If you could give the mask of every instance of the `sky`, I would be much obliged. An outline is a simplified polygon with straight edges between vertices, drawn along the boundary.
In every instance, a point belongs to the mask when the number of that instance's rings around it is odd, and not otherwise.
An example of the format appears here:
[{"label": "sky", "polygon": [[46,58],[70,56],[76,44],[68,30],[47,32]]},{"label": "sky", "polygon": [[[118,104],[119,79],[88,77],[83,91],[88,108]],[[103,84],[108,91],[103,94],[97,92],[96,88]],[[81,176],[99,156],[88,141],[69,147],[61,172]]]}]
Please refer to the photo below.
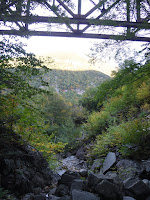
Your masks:
[{"label": "sky", "polygon": [[[55,63],[55,68],[60,68],[66,70],[95,70],[100,71],[110,76],[112,71],[117,70],[118,66],[116,62],[112,59],[108,59],[104,62],[100,62],[95,65],[90,64],[88,55],[89,55],[91,47],[92,47],[94,42],[98,42],[101,40],[96,39],[70,38],[60,37],[56,37],[48,36],[50,37],[42,36],[44,37],[37,36],[33,36],[26,39],[22,39],[23,42],[27,44],[26,49],[29,52],[31,52],[38,56],[47,56],[52,57]],[[33,12],[32,14],[37,14],[37,13],[44,16],[49,16],[50,12],[46,9],[42,10],[41,7],[37,7]],[[86,5],[87,6],[82,6],[82,10],[83,14],[87,13],[91,8],[91,5],[93,8],[93,4],[91,4],[89,0],[84,0],[84,5]],[[37,30],[42,30],[42,31],[49,28],[48,26],[42,27],[39,26],[39,24],[35,24],[31,26],[36,26]],[[99,0],[95,0],[94,2],[99,2]],[[74,0],[74,2],[78,2],[76,1]]]},{"label": "sky", "polygon": [[52,57],[53,60],[54,58],[55,66],[58,68],[70,70],[95,70],[100,71],[108,75],[111,75],[111,71],[116,69],[117,65],[114,61],[110,60],[105,63],[100,63],[96,65],[93,65],[89,63],[89,57],[90,49],[95,41],[99,42],[97,41],[99,40],[92,39],[74,38],[54,37],[48,37],[32,36],[27,40],[25,41],[27,45],[26,50],[33,53],[38,56],[48,56]]}]

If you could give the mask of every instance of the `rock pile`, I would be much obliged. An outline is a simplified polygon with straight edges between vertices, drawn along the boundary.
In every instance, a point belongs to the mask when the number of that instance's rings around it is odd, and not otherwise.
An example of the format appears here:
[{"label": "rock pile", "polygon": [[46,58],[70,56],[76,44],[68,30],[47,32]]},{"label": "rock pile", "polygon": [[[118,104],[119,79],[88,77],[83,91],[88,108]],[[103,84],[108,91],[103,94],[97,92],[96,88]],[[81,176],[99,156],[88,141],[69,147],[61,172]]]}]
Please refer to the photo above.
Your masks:
[{"label": "rock pile", "polygon": [[[17,142],[14,142],[14,135],[13,140],[7,141],[5,138],[4,142],[0,142],[0,147],[1,151],[0,156],[0,187],[8,190],[15,195],[14,199],[19,200],[150,200],[150,160],[136,161],[125,159],[120,159],[114,152],[109,152],[105,159],[96,159],[90,169],[87,169],[84,160],[77,160],[72,156],[64,161],[73,163],[76,166],[72,168],[72,165],[68,165],[75,171],[67,170],[61,177],[53,173],[49,168],[47,162],[39,152],[28,144],[21,144]],[[3,130],[4,136],[0,135],[0,139],[6,137],[5,131]],[[83,166],[82,170],[79,169]]]},{"label": "rock pile", "polygon": [[58,183],[56,190],[52,192],[50,191],[46,198],[49,200],[135,200],[133,199],[140,200],[149,200],[150,198],[150,190],[149,183],[145,181],[138,178],[129,178],[123,181],[118,177],[112,177],[109,175],[98,174],[90,173],[86,179],[84,180],[80,177],[79,173],[67,171],[62,176]]},{"label": "rock pile", "polygon": [[48,200],[80,200],[150,200],[150,180],[149,182],[150,174],[150,160],[140,162],[127,159],[117,159],[115,153],[109,152],[105,159],[102,161],[101,159],[95,160],[91,168],[93,172],[91,170],[87,173],[85,169],[80,171],[81,172],[76,172],[66,171],[58,182],[57,188],[49,192],[47,196]]},{"label": "rock pile", "polygon": [[49,169],[47,161],[44,158],[41,153],[31,146],[27,144],[23,144],[19,141],[19,137],[10,131],[8,136],[8,132],[9,131],[4,128],[1,130],[0,139],[0,188],[7,190],[19,198],[24,195],[28,193],[30,193],[39,194],[42,190],[44,188],[51,185],[57,178],[51,170]]}]

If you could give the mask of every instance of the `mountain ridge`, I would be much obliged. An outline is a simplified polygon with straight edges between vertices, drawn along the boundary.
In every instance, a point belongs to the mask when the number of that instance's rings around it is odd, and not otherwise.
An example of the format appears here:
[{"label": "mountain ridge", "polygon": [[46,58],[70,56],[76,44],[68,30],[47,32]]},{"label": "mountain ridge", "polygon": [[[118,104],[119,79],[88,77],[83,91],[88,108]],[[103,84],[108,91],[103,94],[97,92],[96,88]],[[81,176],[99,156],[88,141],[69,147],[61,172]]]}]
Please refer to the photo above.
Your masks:
[{"label": "mountain ridge", "polygon": [[66,98],[70,100],[70,98],[73,99],[77,99],[84,93],[87,88],[91,87],[95,87],[97,86],[104,81],[111,78],[107,75],[101,72],[93,70],[80,71],[76,71],[57,69],[52,69],[52,70],[44,74],[43,75],[43,80],[49,83],[47,84],[52,87],[59,93]]}]

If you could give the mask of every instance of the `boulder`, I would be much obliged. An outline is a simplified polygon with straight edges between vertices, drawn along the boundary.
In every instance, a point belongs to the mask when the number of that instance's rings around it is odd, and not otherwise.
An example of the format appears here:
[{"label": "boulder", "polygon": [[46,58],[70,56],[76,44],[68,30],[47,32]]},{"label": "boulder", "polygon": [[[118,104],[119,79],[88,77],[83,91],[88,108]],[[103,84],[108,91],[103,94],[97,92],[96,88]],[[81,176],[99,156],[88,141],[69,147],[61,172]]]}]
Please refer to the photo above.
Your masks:
[{"label": "boulder", "polygon": [[84,169],[81,169],[79,172],[79,174],[83,177],[87,177],[88,175],[88,170]]},{"label": "boulder", "polygon": [[149,181],[150,180],[146,179],[141,180],[149,187]]},{"label": "boulder", "polygon": [[115,172],[109,171],[104,175],[107,176],[113,179],[118,177],[118,174]]},{"label": "boulder", "polygon": [[58,181],[58,185],[61,184],[62,184],[66,185],[70,187],[72,182],[74,181],[72,180],[79,179],[80,179],[79,173],[76,172],[66,171],[62,176],[60,180]]},{"label": "boulder", "polygon": [[73,191],[74,189],[79,190],[83,190],[84,188],[84,181],[79,179],[75,179],[72,183],[71,186],[71,190],[69,191]]},{"label": "boulder", "polygon": [[133,193],[134,196],[139,199],[139,198],[143,198],[143,199],[148,195],[150,194],[150,190],[148,186],[141,180],[133,178],[129,178],[123,182],[124,186],[124,189],[127,190],[128,190]]},{"label": "boulder", "polygon": [[89,192],[84,191],[80,191],[75,189],[72,191],[72,200],[100,200],[100,198],[93,194]]},{"label": "boulder", "polygon": [[123,199],[124,200],[136,200],[132,197],[128,196],[124,196]]},{"label": "boulder", "polygon": [[110,177],[105,175],[99,174],[95,174],[91,173],[90,175],[89,173],[88,180],[88,189],[93,192],[97,191],[96,190],[96,187],[101,181],[106,180],[112,183],[113,183],[113,178]]},{"label": "boulder", "polygon": [[81,148],[79,148],[76,154],[76,157],[80,160],[84,160],[86,156],[85,155],[85,150],[82,146]]},{"label": "boulder", "polygon": [[40,195],[35,195],[34,198],[34,200],[46,200],[46,195],[42,194],[38,194]]},{"label": "boulder", "polygon": [[69,190],[68,186],[64,185],[65,184],[61,184],[56,188],[55,195],[61,197],[66,195],[69,194]]},{"label": "boulder", "polygon": [[49,195],[48,198],[48,200],[59,200],[61,198],[53,195]]},{"label": "boulder", "polygon": [[23,200],[34,200],[34,194],[33,193],[29,193],[25,195],[22,199]]},{"label": "boulder", "polygon": [[143,163],[143,167],[144,169],[141,175],[140,174],[140,178],[145,179],[150,179],[150,159],[148,160],[146,160],[141,163]]},{"label": "boulder", "polygon": [[130,178],[139,177],[142,173],[144,169],[143,165],[139,162],[127,159],[121,159],[116,165],[119,177],[120,178],[124,181],[125,180],[128,178]]},{"label": "boulder", "polygon": [[123,198],[121,194],[120,190],[118,186],[106,180],[102,180],[96,187],[96,192],[101,196],[107,199],[107,198],[113,200],[122,200]]},{"label": "boulder", "polygon": [[104,161],[103,165],[101,169],[101,173],[105,174],[115,163],[116,161],[116,157],[115,153],[111,152],[109,152],[106,157]]},{"label": "boulder", "polygon": [[69,196],[63,196],[65,197],[60,197],[59,200],[71,200],[71,197]]},{"label": "boulder", "polygon": [[96,159],[95,161],[94,159],[92,166],[91,165],[91,170],[95,172],[95,171],[100,170],[101,166],[102,168],[103,163],[103,159]]},{"label": "boulder", "polygon": [[39,187],[35,188],[33,188],[33,193],[36,195],[41,193],[42,191],[43,190]]},{"label": "boulder", "polygon": [[71,197],[69,196],[58,197],[53,195],[48,195],[50,196],[46,199],[49,200],[71,200]]}]

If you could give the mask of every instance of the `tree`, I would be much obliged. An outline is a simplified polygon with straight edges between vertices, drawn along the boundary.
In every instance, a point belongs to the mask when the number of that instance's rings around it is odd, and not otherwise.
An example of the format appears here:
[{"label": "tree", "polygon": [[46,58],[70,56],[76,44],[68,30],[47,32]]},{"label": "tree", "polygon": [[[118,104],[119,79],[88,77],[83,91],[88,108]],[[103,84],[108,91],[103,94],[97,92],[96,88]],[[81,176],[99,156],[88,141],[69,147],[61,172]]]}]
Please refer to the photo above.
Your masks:
[{"label": "tree", "polygon": [[92,112],[93,110],[97,110],[97,103],[98,103],[95,98],[95,95],[98,89],[97,87],[93,88],[95,87],[91,88],[88,88],[85,92],[80,100],[80,101],[79,103],[85,108],[89,111]]},{"label": "tree", "polygon": [[37,59],[34,55],[30,53],[26,53],[21,44],[9,40],[4,38],[0,43],[3,51],[0,57],[0,111],[0,125],[8,127],[16,133],[20,135],[22,139],[20,143],[24,143],[24,141],[28,141],[33,146],[33,151],[36,149],[41,151],[46,158],[50,159],[54,158],[55,152],[63,151],[62,150],[66,144],[60,143],[62,142],[54,143],[52,142],[52,138],[46,134],[47,126],[45,123],[45,119],[40,109],[38,109],[37,103],[39,100],[37,101],[37,95],[52,94],[52,93],[34,86],[32,82],[37,75],[38,79],[41,85],[47,85],[47,83],[42,80],[41,74],[48,70],[42,63],[41,61]]},{"label": "tree", "polygon": [[[10,40],[4,38],[0,43],[0,45],[3,50],[3,51],[0,57],[0,79],[1,99],[3,99],[2,103],[3,103],[9,99],[12,99],[20,104],[25,105],[24,99],[31,98],[35,95],[40,92],[45,92],[42,90],[31,86],[30,82],[34,76],[40,75],[40,74],[44,72],[41,70],[47,70],[46,66],[42,65],[42,62],[35,57],[36,56],[30,53],[26,53],[22,46],[23,46],[23,44],[10,42]],[[46,85],[48,84],[41,79],[41,84]],[[27,102],[26,105],[27,107]]]},{"label": "tree", "polygon": [[42,108],[41,108],[44,114],[44,118],[45,117],[47,121],[49,121],[50,126],[53,126],[55,124],[60,125],[64,123],[70,115],[71,117],[71,111],[70,113],[71,106],[65,100],[62,96],[57,93],[53,91],[53,94],[51,95],[44,95],[42,98],[43,103],[42,104]]}]

